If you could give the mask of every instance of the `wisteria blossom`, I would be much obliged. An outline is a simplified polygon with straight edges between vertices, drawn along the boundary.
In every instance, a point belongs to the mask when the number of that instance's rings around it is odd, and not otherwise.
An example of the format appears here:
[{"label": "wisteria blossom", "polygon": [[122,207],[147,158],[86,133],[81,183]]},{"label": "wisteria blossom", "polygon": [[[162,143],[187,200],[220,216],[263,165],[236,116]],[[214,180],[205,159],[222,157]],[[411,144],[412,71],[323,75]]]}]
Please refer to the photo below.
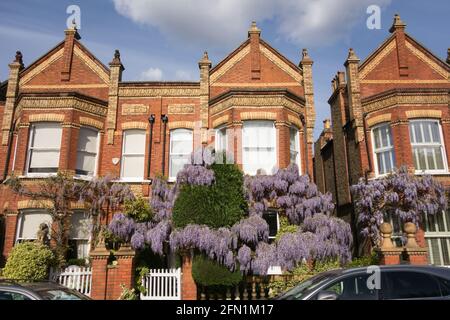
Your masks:
[{"label": "wisteria blossom", "polygon": [[[350,226],[341,219],[329,217],[334,208],[330,194],[321,194],[307,176],[300,176],[297,166],[293,165],[286,169],[281,169],[274,175],[261,175],[253,177],[246,177],[244,185],[247,199],[250,205],[248,215],[230,227],[213,228],[205,225],[190,224],[183,228],[172,228],[172,210],[181,185],[196,185],[209,186],[214,184],[214,171],[210,168],[214,161],[214,155],[206,148],[193,153],[191,160],[178,174],[176,183],[172,186],[160,178],[154,179],[150,204],[155,214],[152,220],[146,223],[137,223],[133,226],[129,219],[122,214],[115,216],[109,228],[115,235],[131,242],[132,247],[136,249],[150,248],[154,253],[164,254],[165,242],[171,251],[194,251],[205,255],[232,270],[238,269],[245,273],[266,274],[270,266],[279,265],[286,270],[291,270],[300,264],[310,260],[338,259],[344,263],[351,258],[350,252],[352,241]],[[269,226],[262,216],[269,207],[276,207],[281,209],[280,213],[286,215],[291,223],[299,225],[297,232],[286,233],[273,243],[269,243]]]},{"label": "wisteria blossom", "polygon": [[373,245],[377,245],[380,240],[379,227],[388,213],[400,218],[401,223],[412,222],[418,225],[426,214],[434,215],[442,210],[446,210],[447,203],[444,187],[429,175],[419,176],[408,174],[407,169],[403,167],[397,171],[382,178],[367,181],[361,178],[357,185],[353,185],[351,189],[355,199],[356,210],[358,214],[358,219],[357,223],[363,237],[371,239]]}]

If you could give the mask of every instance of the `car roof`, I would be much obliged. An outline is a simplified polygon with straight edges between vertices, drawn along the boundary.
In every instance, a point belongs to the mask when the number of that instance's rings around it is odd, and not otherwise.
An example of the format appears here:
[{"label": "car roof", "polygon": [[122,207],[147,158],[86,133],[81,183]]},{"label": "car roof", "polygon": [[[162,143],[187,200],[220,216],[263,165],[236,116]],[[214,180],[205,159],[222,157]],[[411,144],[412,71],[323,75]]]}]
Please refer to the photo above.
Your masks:
[{"label": "car roof", "polygon": [[4,279],[0,279],[0,286],[7,287],[19,287],[29,289],[35,291],[47,290],[52,289],[68,289],[56,283],[49,281],[42,281],[16,280]]},{"label": "car roof", "polygon": [[[396,265],[375,265],[383,271],[411,271],[431,273],[440,276],[450,279],[450,268],[440,266],[428,265],[419,265],[401,264]],[[345,269],[339,269],[341,274],[347,274],[361,272],[367,272],[368,265],[364,267],[360,267]]]}]

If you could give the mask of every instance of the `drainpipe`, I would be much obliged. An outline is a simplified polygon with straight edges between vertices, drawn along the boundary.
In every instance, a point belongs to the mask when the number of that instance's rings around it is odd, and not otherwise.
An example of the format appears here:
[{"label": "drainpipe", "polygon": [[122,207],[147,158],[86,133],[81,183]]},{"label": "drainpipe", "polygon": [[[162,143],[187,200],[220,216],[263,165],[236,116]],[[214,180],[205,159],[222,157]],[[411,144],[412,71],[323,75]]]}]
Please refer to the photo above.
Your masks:
[{"label": "drainpipe", "polygon": [[8,143],[6,156],[4,169],[2,178],[0,182],[1,183],[3,183],[6,179],[8,175],[8,170],[11,154],[12,145],[13,137],[13,132],[16,125],[16,122],[17,120],[13,121],[11,121],[11,126],[10,126]]},{"label": "drainpipe", "polygon": [[148,150],[148,157],[147,170],[147,179],[150,180],[150,176],[151,160],[152,155],[153,127],[156,119],[154,114],[151,114],[149,118],[148,117],[148,121],[150,125],[149,141]]},{"label": "drainpipe", "polygon": [[168,116],[164,114],[162,116],[161,114],[161,119],[164,125],[163,130],[163,148],[162,167],[162,175],[165,176],[165,163],[166,145],[166,130],[167,128]]}]

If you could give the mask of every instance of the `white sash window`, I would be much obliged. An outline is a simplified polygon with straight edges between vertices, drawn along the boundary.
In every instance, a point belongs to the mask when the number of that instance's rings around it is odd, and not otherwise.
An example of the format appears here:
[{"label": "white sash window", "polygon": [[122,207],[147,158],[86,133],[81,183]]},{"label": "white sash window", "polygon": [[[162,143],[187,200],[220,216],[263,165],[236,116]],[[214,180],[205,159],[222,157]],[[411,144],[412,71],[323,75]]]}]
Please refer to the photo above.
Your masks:
[{"label": "white sash window", "polygon": [[273,174],[277,166],[276,151],[276,131],[273,121],[245,121],[243,127],[242,135],[243,135],[242,143],[243,147],[243,169],[245,174],[254,175],[258,173]]},{"label": "white sash window", "polygon": [[93,176],[95,175],[96,163],[97,159],[98,143],[98,132],[97,130],[85,127],[81,127],[79,133],[78,146],[77,151],[77,155],[76,174],[80,175]]},{"label": "white sash window", "polygon": [[55,173],[58,171],[59,164],[62,130],[60,123],[36,123],[31,126],[29,147],[28,152],[28,174]]},{"label": "white sash window", "polygon": [[301,169],[300,154],[299,131],[295,128],[291,127],[290,130],[290,164],[296,164],[298,167],[300,171]]},{"label": "white sash window", "polygon": [[394,169],[395,165],[395,161],[394,146],[393,146],[391,129],[389,124],[382,124],[377,126],[372,129],[372,136],[373,148],[375,164],[375,172],[377,176],[386,174],[390,172]]},{"label": "white sash window", "polygon": [[419,120],[411,120],[409,125],[410,131],[410,136],[414,162],[416,172],[438,173],[447,171],[447,167],[441,127],[438,120],[428,119],[421,119]]},{"label": "white sash window", "polygon": [[50,215],[44,210],[25,210],[20,213],[17,226],[16,238],[16,242],[33,241],[37,239],[37,232],[39,231],[39,227],[41,223],[46,223],[49,227],[49,235],[50,237],[51,229],[52,219]]},{"label": "white sash window", "polygon": [[123,136],[123,147],[122,156],[121,179],[124,180],[137,180],[135,181],[143,180],[144,175],[145,147],[146,137],[145,130],[134,129],[124,131]]},{"label": "white sash window", "polygon": [[193,134],[192,130],[186,129],[175,129],[170,131],[170,143],[169,166],[169,179],[174,181],[179,171],[183,169],[184,165],[189,163],[190,161],[191,154],[193,150]]}]

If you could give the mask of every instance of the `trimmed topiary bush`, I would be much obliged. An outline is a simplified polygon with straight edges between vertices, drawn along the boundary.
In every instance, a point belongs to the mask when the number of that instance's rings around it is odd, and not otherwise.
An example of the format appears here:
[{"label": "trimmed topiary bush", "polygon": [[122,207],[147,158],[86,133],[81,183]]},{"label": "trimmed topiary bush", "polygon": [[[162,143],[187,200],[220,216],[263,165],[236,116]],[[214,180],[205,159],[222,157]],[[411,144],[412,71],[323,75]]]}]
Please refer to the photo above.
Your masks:
[{"label": "trimmed topiary bush", "polygon": [[211,186],[203,185],[193,185],[183,184],[174,205],[173,212],[173,218],[174,226],[181,229],[189,224],[207,225],[212,228],[227,227],[231,226],[243,218],[247,208],[247,204],[245,200],[243,188],[243,175],[239,168],[233,164],[214,164],[210,167],[214,172],[214,182]]},{"label": "trimmed topiary bush", "polygon": [[214,261],[207,258],[202,255],[196,255],[193,260],[192,269],[192,275],[196,283],[203,286],[208,287],[232,287],[238,285],[242,279],[242,275],[239,270],[234,272],[232,272],[227,268],[225,266],[221,265]]},{"label": "trimmed topiary bush", "polygon": [[32,242],[25,242],[16,245],[12,250],[7,260],[3,273],[4,278],[20,280],[27,280],[36,281],[48,279],[49,268],[54,262],[55,257],[52,251],[47,246]]}]

